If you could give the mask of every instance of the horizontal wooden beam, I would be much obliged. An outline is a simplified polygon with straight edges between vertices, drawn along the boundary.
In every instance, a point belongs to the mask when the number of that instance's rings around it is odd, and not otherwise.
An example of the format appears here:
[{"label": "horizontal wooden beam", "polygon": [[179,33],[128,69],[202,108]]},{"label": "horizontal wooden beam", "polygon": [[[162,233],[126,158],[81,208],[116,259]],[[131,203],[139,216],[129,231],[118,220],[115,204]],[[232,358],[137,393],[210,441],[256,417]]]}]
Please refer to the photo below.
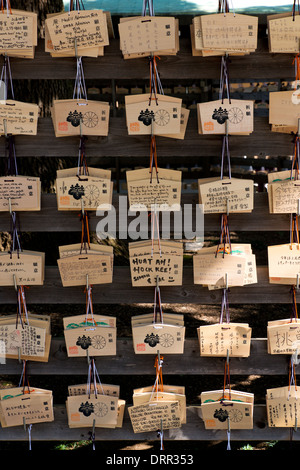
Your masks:
[{"label": "horizontal wooden beam", "polygon": [[[273,80],[277,78],[294,78],[293,54],[271,54],[268,50],[268,42],[265,28],[260,35],[257,51],[242,57],[230,57],[230,79],[259,80]],[[86,79],[105,80],[115,79],[122,80],[143,79],[148,80],[149,75],[148,58],[129,60],[124,60],[121,53],[118,39],[112,39],[109,46],[105,47],[104,57],[95,58],[83,58],[84,73]],[[189,80],[200,79],[219,79],[220,73],[220,57],[193,57],[190,38],[180,38],[180,50],[176,56],[161,56],[158,66],[161,80],[185,79]],[[76,58],[52,58],[44,49],[44,41],[40,40],[33,60],[15,58],[11,58],[11,67],[13,79],[75,79],[76,73]]]},{"label": "horizontal wooden beam", "polygon": [[[54,405],[54,422],[42,423],[32,425],[31,434],[31,442],[32,450],[34,450],[34,443],[41,441],[66,441],[91,440],[91,428],[69,428],[66,407],[63,405]],[[177,441],[224,441],[224,450],[226,450],[227,434],[227,430],[206,430],[201,415],[201,409],[197,406],[187,406],[187,422],[178,429],[164,430],[164,442]],[[230,435],[230,441],[245,441],[245,443],[256,441],[289,441],[291,437],[290,428],[269,428],[267,420],[266,405],[254,405],[253,429],[245,430],[238,430],[232,429]],[[127,407],[132,404],[127,404],[124,415],[123,426],[115,429],[95,428],[96,451],[97,449],[97,442],[106,441],[158,441],[157,432],[138,433],[134,433],[131,424]],[[28,441],[28,435],[23,426],[18,426],[9,428],[0,428],[0,441]],[[295,432],[293,435],[293,441],[299,441],[300,437],[299,432]],[[143,459],[149,458],[149,454],[144,454]],[[178,453],[181,454],[180,445],[178,442]],[[164,451],[168,451],[167,443]],[[110,456],[110,452],[104,453]],[[195,456],[199,454],[195,451]]]},{"label": "horizontal wooden beam", "polygon": [[[117,338],[117,351],[115,356],[95,357],[95,363],[100,375],[105,376],[119,375],[128,376],[153,376],[154,361],[156,354],[135,354],[131,338],[121,338]],[[163,373],[167,376],[182,375],[207,376],[224,375],[224,358],[200,356],[199,343],[197,338],[185,338],[184,354],[174,355],[164,354]],[[250,356],[246,358],[230,358],[230,375],[287,375],[290,355],[270,355],[267,351],[267,339],[252,338],[251,343]],[[67,356],[64,338],[53,337],[51,341],[51,347],[48,363],[29,361],[28,372],[30,376],[66,375],[87,375],[87,357],[77,358],[71,358]],[[20,371],[20,365],[17,360],[9,359],[0,364],[0,375],[18,375]],[[296,365],[296,373],[300,367]]]},{"label": "horizontal wooden beam", "polygon": [[[292,135],[272,132],[267,117],[256,116],[254,120],[254,132],[248,136],[229,136],[230,157],[245,157],[263,156],[273,157],[288,156],[293,153]],[[86,143],[86,157],[97,157],[101,162],[101,158],[110,157],[132,157],[138,164],[137,157],[148,157],[150,145],[149,136],[128,136],[125,117],[110,117],[109,132],[108,137],[89,137]],[[21,157],[55,157],[63,159],[69,157],[78,158],[79,137],[68,137],[56,138],[51,118],[39,118],[37,136],[15,136],[16,156]],[[181,140],[156,136],[157,145],[158,163],[160,157],[181,157],[184,166],[185,155],[193,157],[217,157],[221,155],[222,137],[214,135],[198,135],[197,120],[191,113],[187,126],[185,139]],[[0,156],[5,157],[5,147],[4,142],[0,147]],[[202,162],[197,162],[200,167]]]},{"label": "horizontal wooden beam", "polygon": [[[132,287],[129,266],[114,267],[113,284],[95,285],[93,289],[93,304],[153,304],[153,287]],[[289,304],[291,300],[290,293],[290,286],[286,285],[269,284],[267,267],[257,267],[258,283],[240,287],[234,287],[229,290],[229,304]],[[45,274],[45,281],[43,286],[31,286],[26,293],[27,304],[85,304],[84,285],[81,289],[77,287],[63,287],[57,267],[46,267]],[[221,303],[222,290],[212,291],[199,285],[194,284],[193,277],[193,269],[190,265],[183,268],[183,286],[161,287],[162,302],[184,304],[193,303],[207,305]],[[0,286],[0,298],[1,304],[16,304],[16,295],[14,287],[6,287]]]},{"label": "horizontal wooden beam", "polygon": [[[76,211],[58,211],[57,207],[56,194],[42,194],[41,211],[23,212],[18,212],[18,218],[21,232],[81,232],[81,224]],[[289,222],[290,218],[289,214],[269,214],[268,196],[265,191],[264,193],[255,193],[254,202],[254,209],[252,213],[238,214],[229,214],[229,226],[231,231],[277,231],[289,231],[290,227]],[[119,195],[114,192],[113,201],[113,209],[116,215],[116,231],[119,236],[120,227],[127,227],[130,222],[140,214],[126,215],[120,207],[128,207],[126,193]],[[183,216],[186,204],[192,208],[193,229],[195,229],[196,213],[196,206],[198,203],[198,193],[183,193],[181,204],[182,208],[181,219],[183,223]],[[220,232],[220,214],[205,214],[203,228],[205,232],[214,231]],[[10,214],[7,212],[0,212],[0,227],[1,231],[10,231]],[[98,223],[103,219],[102,215],[97,216],[96,211],[91,211],[89,215],[90,217],[90,230],[96,232]],[[170,231],[173,238],[174,228],[174,217],[171,213],[170,220]],[[184,237],[184,225],[182,231]],[[127,237],[122,235],[122,238]]]}]

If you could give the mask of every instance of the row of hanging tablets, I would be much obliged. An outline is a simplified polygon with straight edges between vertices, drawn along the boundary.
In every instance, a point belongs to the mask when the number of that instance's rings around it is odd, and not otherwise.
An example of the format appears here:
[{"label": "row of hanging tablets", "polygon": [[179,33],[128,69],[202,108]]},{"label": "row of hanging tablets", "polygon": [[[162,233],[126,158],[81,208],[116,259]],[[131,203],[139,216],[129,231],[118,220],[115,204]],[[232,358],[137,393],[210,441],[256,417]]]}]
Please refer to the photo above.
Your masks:
[{"label": "row of hanging tablets", "polygon": [[[228,288],[256,282],[255,258],[250,245],[231,244],[228,217],[231,212],[250,212],[253,208],[253,183],[247,180],[244,184],[231,178],[228,135],[246,135],[253,131],[253,108],[251,102],[233,102],[228,95],[228,54],[248,54],[256,49],[257,19],[228,12],[227,2],[221,2],[223,12],[195,19],[191,28],[193,48],[200,55],[221,55],[220,100],[198,106],[199,133],[223,134],[222,163],[227,151],[229,174],[224,180],[223,167],[220,180],[199,181],[199,201],[204,207],[204,212],[221,214],[220,244],[200,251],[194,258],[194,282],[212,289],[223,289],[220,323],[198,328],[200,355],[225,357],[224,389],[202,393],[200,413],[207,429],[252,428],[254,395],[231,390],[229,379],[229,358],[249,356],[252,329],[247,324],[239,325],[230,322]],[[82,11],[71,2],[69,12],[48,16],[45,29],[46,49],[55,57],[76,57],[77,67],[73,100],[54,101],[52,109],[55,136],[80,135],[78,167],[58,172],[56,185],[59,210],[81,210],[82,234],[81,243],[60,248],[59,269],[64,286],[86,285],[86,314],[64,319],[64,331],[68,355],[114,355],[116,345],[116,318],[96,318],[93,313],[91,284],[112,283],[113,253],[111,248],[90,243],[87,211],[96,209],[102,202],[108,207],[112,200],[112,185],[109,172],[87,168],[84,135],[108,135],[109,109],[107,103],[94,103],[87,101],[82,56],[99,57],[109,42],[109,15],[100,11]],[[119,24],[120,44],[124,59],[149,56],[151,88],[150,96],[126,97],[126,122],[129,135],[151,135],[151,171],[131,172],[127,176],[130,204],[143,204],[146,211],[158,202],[170,207],[170,202],[180,205],[181,174],[158,168],[155,135],[184,139],[188,115],[180,101],[164,95],[157,68],[156,54],[171,55],[178,53],[179,25],[174,18],[155,18],[152,3],[144,2],[142,17],[123,19]],[[179,242],[164,241],[153,237],[147,242],[135,242],[130,245],[130,265],[133,286],[155,286],[154,316],[133,316],[132,327],[135,354],[150,354],[157,350],[155,382],[153,386],[133,390],[133,405],[128,409],[134,432],[152,431],[177,428],[186,423],[185,388],[162,385],[162,352],[169,353],[177,347],[177,353],[183,353],[185,334],[183,317],[162,313],[160,286],[181,285],[183,248]],[[9,210],[12,218],[12,251],[1,255],[7,267],[15,264],[25,276],[16,270],[3,276],[2,285],[15,285],[18,303],[17,328],[11,316],[3,318],[3,344],[11,348],[8,357],[23,359],[23,369],[19,388],[6,390],[0,397],[2,427],[24,424],[24,413],[19,409],[27,407],[25,423],[54,421],[52,391],[30,387],[27,378],[27,359],[47,361],[51,339],[49,318],[27,313],[24,285],[42,285],[44,281],[44,254],[22,250],[16,223],[16,211],[22,210],[22,204],[16,202],[9,187],[4,186],[6,193],[3,210]],[[69,427],[122,427],[125,402],[119,398],[118,386],[102,385],[93,358],[88,363],[88,384],[69,387],[67,404]],[[6,99],[2,111],[2,134],[6,136],[9,146],[10,177],[18,178],[13,136],[18,133],[36,135],[38,113],[37,107]],[[11,79],[9,56],[33,57],[36,42],[31,33],[35,26],[34,15],[14,12],[6,1],[4,26],[13,26],[16,18],[29,30],[30,42],[16,35],[13,48],[8,41],[2,51],[5,55],[3,74]],[[294,426],[294,420],[277,411],[285,408],[287,400],[297,409],[297,392],[294,381],[294,360],[292,356],[289,386],[267,391],[266,399],[270,426]],[[290,319],[268,324],[268,341],[270,354],[293,354],[297,350],[296,339],[284,347],[279,340],[282,330],[285,338],[296,331],[298,321],[294,294]],[[30,199],[35,190],[35,203],[24,206],[23,210],[40,210],[40,182],[35,178],[25,181],[24,199]],[[293,271],[294,262],[282,278],[270,276],[270,281],[294,285],[297,273]],[[224,52],[224,40],[212,43],[206,41],[210,37],[220,40],[220,27],[234,32]],[[89,25],[89,33],[73,37],[74,22]],[[163,200],[160,191],[162,181],[168,183],[167,198]],[[141,183],[150,186],[151,196],[141,194]],[[158,225],[156,210],[151,215],[153,227]],[[296,221],[293,217],[293,235],[298,233]],[[152,180],[153,164],[156,171],[156,179]],[[214,199],[211,195],[209,183],[213,184]],[[93,177],[89,188],[83,183]],[[277,207],[269,192],[272,208]],[[284,211],[294,216],[294,208]],[[7,116],[7,110],[13,110],[13,116]],[[220,344],[214,340],[220,334]],[[298,153],[293,160],[298,164]],[[293,11],[292,20],[298,20]],[[139,43],[138,51],[132,47]],[[78,261],[87,260],[84,266]]]}]

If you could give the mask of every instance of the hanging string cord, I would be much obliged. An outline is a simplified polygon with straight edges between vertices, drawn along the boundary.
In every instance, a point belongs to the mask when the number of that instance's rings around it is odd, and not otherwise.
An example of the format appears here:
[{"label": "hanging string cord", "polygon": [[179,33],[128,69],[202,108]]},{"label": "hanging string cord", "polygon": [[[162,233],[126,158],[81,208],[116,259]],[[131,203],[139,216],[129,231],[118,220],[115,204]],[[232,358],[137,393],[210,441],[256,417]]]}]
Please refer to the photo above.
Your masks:
[{"label": "hanging string cord", "polygon": [[80,255],[83,251],[84,250],[87,254],[87,250],[90,249],[90,242],[89,221],[89,216],[87,212],[83,209],[80,214],[80,218],[82,227],[81,234],[81,242]]},{"label": "hanging string cord", "polygon": [[294,322],[292,321],[298,319],[297,306],[296,288],[297,287],[293,286],[291,288],[291,295],[292,299],[291,308],[291,317],[290,322]]},{"label": "hanging string cord", "polygon": [[17,161],[16,156],[15,145],[14,136],[12,135],[6,135],[5,156],[5,157],[7,164],[6,172],[6,176],[17,176],[18,174]]},{"label": "hanging string cord", "polygon": [[224,15],[225,17],[225,13],[228,13],[229,11],[229,5],[227,0],[219,0],[218,5],[218,12],[220,13],[224,13]]},{"label": "hanging string cord", "polygon": [[[19,383],[19,387],[23,386],[23,394],[25,394],[30,393],[30,389],[28,377],[27,368],[27,361],[25,360],[23,360],[23,364],[22,371]],[[27,391],[25,390],[26,388],[27,386]]]},{"label": "hanging string cord", "polygon": [[292,250],[292,244],[298,244],[298,249],[299,247],[299,235],[298,220],[298,216],[296,213],[292,213],[290,217],[290,247]]},{"label": "hanging string cord", "polygon": [[160,450],[164,450],[164,445],[163,441],[164,435],[163,429],[159,430],[158,430],[157,434],[160,439]]},{"label": "hanging string cord", "polygon": [[77,57],[77,67],[76,76],[73,93],[73,99],[82,100],[80,99],[87,101],[87,92],[84,75],[83,65],[82,61],[82,57]]},{"label": "hanging string cord", "polygon": [[230,237],[230,233],[227,214],[222,214],[221,219],[221,231],[220,236],[215,255],[217,257],[218,253],[222,253],[224,258],[226,253],[228,254],[232,254],[232,249]]},{"label": "hanging string cord", "polygon": [[161,300],[161,296],[160,289],[158,283],[156,284],[154,295],[154,306],[153,319],[153,323],[163,323],[163,313]]},{"label": "hanging string cord", "polygon": [[224,56],[222,56],[221,61],[220,82],[219,99],[222,100],[222,105],[226,97],[229,101],[229,103],[231,103],[230,90],[229,69],[229,65],[230,61],[228,56],[227,54]]},{"label": "hanging string cord", "polygon": [[94,389],[94,393],[96,399],[98,396],[98,388],[97,384],[99,384],[102,391],[102,395],[105,395],[103,387],[101,382],[99,376],[97,369],[96,370],[95,360],[92,358],[90,362],[88,370],[87,389],[87,394],[90,399],[91,393],[91,385],[93,382]]},{"label": "hanging string cord", "polygon": [[[14,135],[7,135],[6,133],[6,138],[5,155],[7,162],[7,170],[6,172],[8,176],[18,175],[16,156],[14,139]],[[1,74],[1,80],[4,84],[4,100],[6,101],[8,98],[10,88],[11,99],[14,99],[14,93],[12,77],[9,57],[5,55],[4,59],[4,63],[2,67]],[[5,127],[4,130],[6,132]]]},{"label": "hanging string cord", "polygon": [[[228,69],[229,59],[227,55],[221,58],[220,86],[219,99],[222,100],[222,104],[224,103],[224,99],[228,99],[231,104],[230,90],[229,79],[229,74]],[[225,132],[222,141],[221,166],[221,178],[222,180],[224,177],[225,153],[227,156],[228,176],[231,180],[231,173],[230,152],[229,148],[228,125],[228,116],[226,116],[225,125]]]},{"label": "hanging string cord", "polygon": [[[224,375],[223,391],[223,395],[221,401],[227,399],[231,400],[231,389],[230,376],[230,372],[229,359],[226,358],[225,362]],[[226,394],[227,392],[225,391],[228,391],[228,397]]]},{"label": "hanging string cord", "polygon": [[31,437],[32,425],[31,423],[28,427],[28,431],[29,443],[29,450],[32,450],[31,443]]},{"label": "hanging string cord", "polygon": [[75,0],[75,4],[73,0],[70,0],[69,5],[69,14],[70,12],[71,11],[76,10],[78,11],[83,10],[85,9],[84,4],[82,0]]},{"label": "hanging string cord", "polygon": [[147,14],[147,7],[149,11],[149,16],[155,16],[153,0],[143,0],[143,4],[141,17],[142,16],[146,16]]},{"label": "hanging string cord", "polygon": [[1,0],[1,7],[2,13],[4,13],[4,9],[6,9],[7,16],[10,16],[8,15],[12,14],[12,10],[11,8],[10,1],[8,0],[5,1],[6,6],[4,8],[4,0]]},{"label": "hanging string cord", "polygon": [[157,94],[164,94],[164,92],[158,71],[157,64],[157,59],[161,60],[159,56],[152,55],[149,57],[150,79],[149,77],[150,83],[150,91],[149,102],[149,106],[151,106],[152,100],[155,100],[156,104],[158,104],[158,101]]},{"label": "hanging string cord", "polygon": [[86,150],[85,152],[86,147],[85,146],[87,138],[86,137],[81,135],[80,138],[79,148],[78,161],[78,170],[77,175],[80,180],[80,176],[88,176],[89,174],[88,163],[87,165]]},{"label": "hanging string cord", "polygon": [[10,229],[11,237],[11,247],[10,251],[11,257],[14,252],[18,252],[17,253],[19,257],[19,253],[22,251],[18,229],[18,224],[17,215],[15,211],[11,211],[11,231]]},{"label": "hanging string cord", "polygon": [[[292,132],[293,136],[294,149],[294,153],[292,162],[291,173],[290,178],[293,179],[298,180],[299,178],[300,164],[300,138],[299,134],[300,130],[300,121],[298,121],[298,130],[296,133]],[[300,83],[300,54],[297,54],[294,59],[293,63],[295,67],[295,75],[294,88],[296,91],[299,87]]]},{"label": "hanging string cord", "polygon": [[300,176],[299,171],[300,173],[300,137],[298,134],[294,134],[294,140],[293,138],[294,146],[294,152],[291,169],[290,179],[293,180],[293,179],[298,180],[300,179],[299,176]]},{"label": "hanging string cord", "polygon": [[5,91],[4,98],[5,102],[8,98],[8,93],[9,87],[10,85],[11,97],[13,100],[14,98],[14,93],[12,77],[11,71],[10,60],[9,56],[5,55],[4,58],[4,63],[2,67],[1,74],[1,81],[3,81],[5,86]]},{"label": "hanging string cord", "polygon": [[28,313],[26,301],[24,285],[23,287],[22,285],[17,287],[17,308],[16,325],[16,329],[20,323],[22,328],[24,328],[24,324],[29,324]]},{"label": "hanging string cord", "polygon": [[151,244],[152,242],[151,251],[151,257],[153,257],[154,249],[155,232],[155,228],[156,228],[158,244],[160,256],[162,255],[161,250],[160,234],[159,227],[159,217],[157,213],[156,202],[154,204],[154,209],[152,206],[151,217]]},{"label": "hanging string cord", "polygon": [[[228,134],[229,133],[225,132],[222,142],[221,164],[221,172],[220,179],[223,180],[224,178],[225,155],[226,153],[227,157],[228,175],[229,179],[231,179],[231,165],[230,158],[229,141]],[[227,126],[226,122],[228,121],[225,121],[225,126]]]},{"label": "hanging string cord", "polygon": [[297,390],[296,380],[295,365],[292,355],[290,360],[289,367],[289,384],[288,388],[289,392],[288,395],[288,399],[290,398],[291,388],[292,386],[296,388],[294,389]]},{"label": "hanging string cord", "polygon": [[297,81],[299,81],[300,79],[300,55],[299,53],[295,55],[292,65],[293,64],[295,68],[295,84],[294,88],[297,89]]},{"label": "hanging string cord", "polygon": [[[220,323],[230,323],[230,313],[229,308],[228,293],[228,289],[224,288],[226,289],[223,289],[221,305]],[[224,318],[225,316],[225,320]]]},{"label": "hanging string cord", "polygon": [[151,135],[150,148],[150,167],[149,171],[150,175],[150,184],[152,184],[153,180],[153,169],[155,165],[156,179],[157,183],[159,183],[158,168],[157,155],[156,140],[155,135]]},{"label": "hanging string cord", "polygon": [[94,318],[93,304],[92,299],[92,286],[88,285],[85,290],[86,296],[86,307],[85,324],[88,326],[90,322],[92,325],[96,325],[97,322],[96,321]]},{"label": "hanging string cord", "polygon": [[299,0],[294,0],[292,9],[292,13],[293,21],[295,21],[296,9],[296,2],[298,6],[298,15],[300,15],[300,9]]},{"label": "hanging string cord", "polygon": [[160,357],[156,357],[154,366],[156,369],[156,378],[154,383],[149,401],[150,402],[153,398],[155,392],[157,394],[159,390],[163,392],[163,387],[162,370],[163,360],[163,356],[160,355]]}]

